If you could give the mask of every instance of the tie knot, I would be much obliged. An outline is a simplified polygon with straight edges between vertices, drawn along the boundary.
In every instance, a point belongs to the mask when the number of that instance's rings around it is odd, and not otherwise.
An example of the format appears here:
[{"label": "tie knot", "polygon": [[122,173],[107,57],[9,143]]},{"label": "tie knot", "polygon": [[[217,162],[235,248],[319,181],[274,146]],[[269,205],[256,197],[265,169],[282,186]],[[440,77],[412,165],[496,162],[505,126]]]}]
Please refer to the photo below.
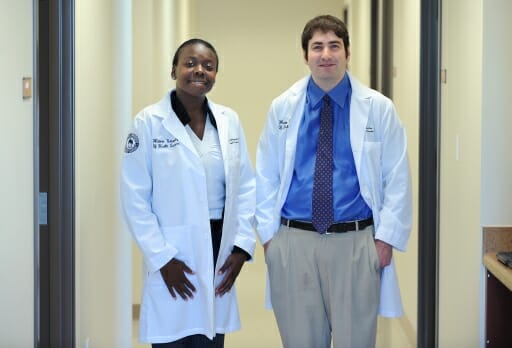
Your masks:
[{"label": "tie knot", "polygon": [[330,98],[326,93],[323,97],[323,102],[327,105],[331,104],[330,103]]}]

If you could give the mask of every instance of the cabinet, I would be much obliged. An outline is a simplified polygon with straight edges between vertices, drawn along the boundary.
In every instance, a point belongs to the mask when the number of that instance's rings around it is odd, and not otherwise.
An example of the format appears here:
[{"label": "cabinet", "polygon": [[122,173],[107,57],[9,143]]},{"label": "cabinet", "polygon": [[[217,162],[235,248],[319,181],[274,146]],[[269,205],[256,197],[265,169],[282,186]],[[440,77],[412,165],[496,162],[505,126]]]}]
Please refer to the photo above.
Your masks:
[{"label": "cabinet", "polygon": [[512,250],[512,227],[493,227],[491,228],[484,228],[484,238],[483,242],[484,250],[483,261],[486,271],[486,326],[485,331],[486,347],[493,347],[497,348],[512,347],[512,268],[507,267],[497,260],[496,255],[497,251],[503,251]]},{"label": "cabinet", "polygon": [[[484,263],[486,267],[486,276],[487,274],[486,284],[486,347],[494,347],[499,348],[508,347],[512,347],[512,290],[502,282],[503,276],[507,276],[509,278],[508,282],[512,283],[512,270],[503,265],[497,261],[495,253],[491,253],[484,256]],[[500,278],[497,277],[493,271],[498,271]]]}]

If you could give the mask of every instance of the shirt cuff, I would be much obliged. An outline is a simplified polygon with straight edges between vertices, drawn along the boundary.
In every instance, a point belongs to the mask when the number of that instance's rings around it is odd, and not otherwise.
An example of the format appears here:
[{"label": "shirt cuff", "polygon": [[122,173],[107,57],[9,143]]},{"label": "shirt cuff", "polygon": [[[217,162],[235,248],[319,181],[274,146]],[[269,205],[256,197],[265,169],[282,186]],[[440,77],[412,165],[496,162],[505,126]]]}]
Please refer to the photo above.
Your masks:
[{"label": "shirt cuff", "polygon": [[233,253],[240,253],[245,254],[246,258],[246,261],[249,261],[251,259],[251,255],[241,248],[237,246],[234,246],[232,252]]}]

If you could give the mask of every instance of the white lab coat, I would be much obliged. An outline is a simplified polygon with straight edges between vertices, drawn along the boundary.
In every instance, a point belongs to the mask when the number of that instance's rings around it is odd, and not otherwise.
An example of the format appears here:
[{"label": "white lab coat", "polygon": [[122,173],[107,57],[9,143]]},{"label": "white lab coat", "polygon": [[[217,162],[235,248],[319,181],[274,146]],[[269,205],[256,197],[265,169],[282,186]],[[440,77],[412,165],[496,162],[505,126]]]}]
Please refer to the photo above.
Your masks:
[{"label": "white lab coat", "polygon": [[[237,114],[229,108],[209,102],[217,124],[226,179],[226,194],[223,232],[216,270],[213,269],[213,260],[205,173],[198,154],[185,128],[172,109],[169,92],[161,101],[144,109],[136,116],[122,162],[121,185],[121,200],[126,222],[143,256],[144,263],[143,288],[139,327],[139,338],[141,342],[161,343],[174,341],[182,337],[194,334],[203,334],[211,339],[217,333],[225,333],[240,329],[240,325],[235,288],[221,297],[215,297],[214,289],[223,278],[216,273],[236,245],[253,256],[256,241],[254,231],[255,189],[254,173],[248,155],[244,134]],[[184,261],[196,274],[187,276],[197,289],[192,300],[173,299],[158,270],[173,258]]]},{"label": "white lab coat", "polygon": [[[350,139],[362,196],[373,212],[375,232],[375,238],[387,242],[398,250],[405,251],[412,223],[412,204],[410,174],[407,152],[407,143],[405,130],[397,116],[392,102],[381,94],[364,86],[348,73],[352,88],[350,111]],[[299,81],[272,102],[267,121],[258,145],[256,168],[257,203],[256,216],[259,238],[263,244],[272,238],[279,228],[281,210],[286,198],[292,177],[294,165],[298,132],[305,105],[308,76]],[[388,317],[402,316],[402,304],[393,262],[382,270],[379,314]],[[270,306],[270,297],[267,285],[267,306]]]}]

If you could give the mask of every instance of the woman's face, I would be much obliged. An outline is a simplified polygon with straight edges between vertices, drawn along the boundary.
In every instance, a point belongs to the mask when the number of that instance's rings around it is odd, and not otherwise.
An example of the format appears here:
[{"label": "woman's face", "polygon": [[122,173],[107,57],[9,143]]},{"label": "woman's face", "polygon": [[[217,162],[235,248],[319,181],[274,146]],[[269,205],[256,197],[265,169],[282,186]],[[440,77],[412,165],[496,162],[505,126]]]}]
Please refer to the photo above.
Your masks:
[{"label": "woman's face", "polygon": [[172,78],[176,80],[176,89],[195,97],[204,97],[212,88],[215,82],[218,61],[214,52],[204,45],[200,43],[196,43],[183,47],[179,53],[177,64],[172,67]]}]

